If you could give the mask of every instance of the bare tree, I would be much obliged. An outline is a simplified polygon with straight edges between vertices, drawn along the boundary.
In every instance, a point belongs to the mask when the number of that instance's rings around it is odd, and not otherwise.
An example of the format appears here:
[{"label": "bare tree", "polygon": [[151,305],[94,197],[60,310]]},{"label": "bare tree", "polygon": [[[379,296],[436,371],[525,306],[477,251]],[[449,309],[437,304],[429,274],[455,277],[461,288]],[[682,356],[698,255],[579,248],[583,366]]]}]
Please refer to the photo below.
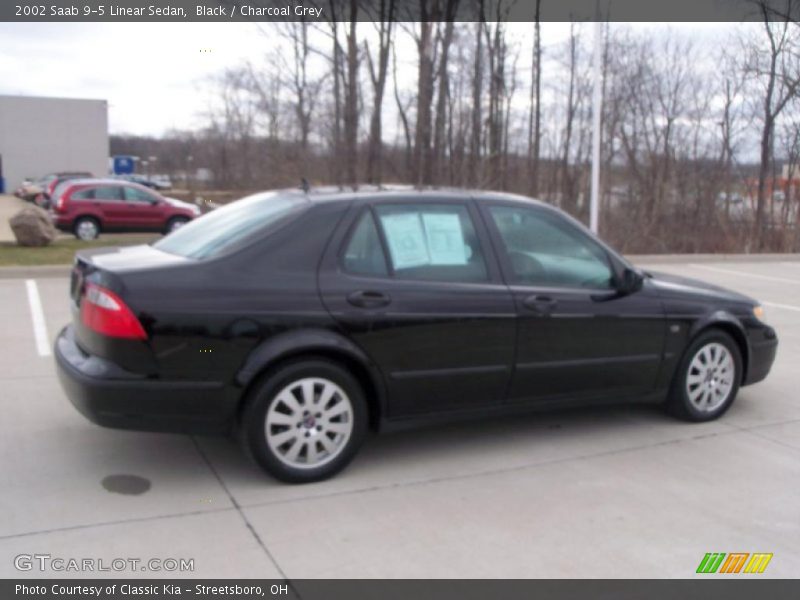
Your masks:
[{"label": "bare tree", "polygon": [[778,21],[772,21],[774,14],[768,0],[757,0],[758,8],[763,19],[763,39],[751,39],[745,70],[750,76],[762,85],[762,100],[760,144],[760,161],[756,194],[755,231],[755,241],[757,249],[762,249],[766,241],[766,229],[767,225],[765,217],[769,178],[774,154],[774,137],[776,121],[791,100],[796,100],[800,86],[800,58],[798,54],[798,25],[788,19],[791,12],[792,0],[786,0],[785,18]]},{"label": "bare tree", "polygon": [[393,40],[393,27],[395,16],[395,0],[380,0],[376,23],[378,39],[377,57],[373,59],[372,54],[366,44],[365,51],[368,61],[369,73],[373,91],[373,100],[367,151],[367,163],[366,178],[369,183],[380,183],[382,178],[383,144],[382,135],[383,99],[388,71],[389,53]]},{"label": "bare tree", "polygon": [[347,70],[344,115],[344,127],[346,158],[346,171],[348,182],[354,184],[358,184],[358,87],[359,59],[357,35],[358,11],[358,0],[349,0],[349,27],[346,34],[347,42]]},{"label": "bare tree", "polygon": [[533,43],[531,72],[532,76],[530,99],[528,133],[528,152],[530,176],[530,194],[536,198],[539,193],[539,175],[541,128],[541,72],[542,58],[540,16],[541,0],[535,0],[534,39]]}]

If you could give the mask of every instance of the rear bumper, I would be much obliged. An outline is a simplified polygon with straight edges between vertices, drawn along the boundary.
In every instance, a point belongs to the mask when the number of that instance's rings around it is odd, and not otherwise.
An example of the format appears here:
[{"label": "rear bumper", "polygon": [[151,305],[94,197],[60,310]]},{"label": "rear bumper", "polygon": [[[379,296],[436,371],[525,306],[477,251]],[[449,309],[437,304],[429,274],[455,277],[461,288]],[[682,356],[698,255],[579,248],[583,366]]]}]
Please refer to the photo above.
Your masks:
[{"label": "rear bumper", "polygon": [[776,332],[770,327],[765,327],[756,331],[750,335],[750,354],[746,376],[742,385],[749,385],[761,381],[766,378],[771,369],[776,355],[778,343]]},{"label": "rear bumper", "polygon": [[235,397],[224,384],[213,382],[168,382],[147,378],[124,370],[110,362],[95,356],[85,354],[76,344],[71,326],[67,326],[59,335],[55,344],[54,352],[59,380],[68,397],[77,410],[92,422],[105,427],[146,431],[185,433],[227,433],[234,423]]},{"label": "rear bumper", "polygon": [[50,219],[53,225],[58,229],[63,231],[67,231],[71,230],[72,226],[72,220],[66,217],[67,216],[60,215],[53,210],[49,210],[48,213]]}]

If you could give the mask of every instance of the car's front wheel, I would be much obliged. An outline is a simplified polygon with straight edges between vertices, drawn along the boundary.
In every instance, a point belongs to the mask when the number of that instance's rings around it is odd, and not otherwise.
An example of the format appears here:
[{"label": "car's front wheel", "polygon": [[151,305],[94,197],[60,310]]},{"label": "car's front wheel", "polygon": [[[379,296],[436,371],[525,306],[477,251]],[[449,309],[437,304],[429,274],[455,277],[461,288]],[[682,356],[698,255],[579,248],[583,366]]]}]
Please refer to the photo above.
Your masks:
[{"label": "car's front wheel", "polygon": [[323,480],[337,473],[349,463],[361,445],[367,429],[367,405],[360,385],[350,373],[335,363],[322,359],[304,359],[287,363],[268,375],[251,390],[245,408],[241,425],[242,439],[248,451],[263,469],[282,481],[301,483]]},{"label": "car's front wheel", "polygon": [[708,421],[718,418],[731,406],[737,394],[742,376],[743,363],[738,345],[727,333],[718,329],[711,329],[698,336],[688,348],[675,375],[667,405],[670,412],[681,419],[692,421]]}]

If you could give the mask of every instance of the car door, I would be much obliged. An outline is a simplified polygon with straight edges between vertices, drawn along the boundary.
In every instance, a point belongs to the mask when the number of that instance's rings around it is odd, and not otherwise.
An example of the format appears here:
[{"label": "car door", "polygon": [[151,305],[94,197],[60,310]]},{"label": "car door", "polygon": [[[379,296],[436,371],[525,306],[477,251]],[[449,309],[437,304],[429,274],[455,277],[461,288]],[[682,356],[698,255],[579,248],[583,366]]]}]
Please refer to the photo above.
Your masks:
[{"label": "car door", "polygon": [[127,216],[125,203],[123,197],[121,186],[115,185],[100,185],[93,188],[93,197],[92,202],[95,208],[101,213],[104,227],[109,228],[118,228],[124,223]]},{"label": "car door", "polygon": [[319,282],[323,301],[343,332],[360,346],[382,371],[388,394],[389,418],[498,405],[503,401],[511,370],[515,343],[514,304],[487,242],[487,233],[470,198],[436,198],[425,202],[397,200],[354,207],[333,238],[320,270]]},{"label": "car door", "polygon": [[665,321],[661,301],[649,286],[625,296],[615,292],[615,285],[621,273],[622,264],[581,226],[551,208],[525,203],[505,203],[485,202],[481,208],[495,241],[504,275],[511,288],[518,317],[518,346],[509,398],[510,402],[570,400],[592,397],[613,397],[644,392],[653,388],[663,352]]},{"label": "car door", "polygon": [[165,225],[162,209],[159,205],[161,201],[157,196],[144,189],[130,185],[123,186],[125,202],[127,208],[128,220],[127,227],[142,229],[160,229]]}]

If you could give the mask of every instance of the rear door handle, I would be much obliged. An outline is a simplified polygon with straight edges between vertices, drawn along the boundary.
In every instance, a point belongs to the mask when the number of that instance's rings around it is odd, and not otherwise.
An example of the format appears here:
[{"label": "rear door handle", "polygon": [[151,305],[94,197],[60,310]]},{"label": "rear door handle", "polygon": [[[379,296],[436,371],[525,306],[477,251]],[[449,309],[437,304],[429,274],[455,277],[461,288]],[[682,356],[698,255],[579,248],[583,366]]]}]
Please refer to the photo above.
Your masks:
[{"label": "rear door handle", "polygon": [[392,299],[387,295],[381,292],[369,290],[359,291],[351,293],[347,296],[347,301],[352,305],[361,308],[378,308],[389,305]]},{"label": "rear door handle", "polygon": [[524,299],[523,304],[525,307],[535,312],[542,314],[548,314],[552,312],[557,305],[557,300],[549,296],[541,295],[533,295]]}]

